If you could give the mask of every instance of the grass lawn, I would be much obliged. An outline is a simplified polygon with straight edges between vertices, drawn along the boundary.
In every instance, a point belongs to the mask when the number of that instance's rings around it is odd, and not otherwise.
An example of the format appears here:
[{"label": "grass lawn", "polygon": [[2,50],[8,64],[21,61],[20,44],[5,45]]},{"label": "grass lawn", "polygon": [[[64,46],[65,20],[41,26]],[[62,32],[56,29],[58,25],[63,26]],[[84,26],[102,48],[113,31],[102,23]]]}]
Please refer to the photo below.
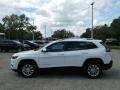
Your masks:
[{"label": "grass lawn", "polygon": [[120,44],[119,46],[111,45],[106,45],[107,48],[114,49],[120,49]]}]

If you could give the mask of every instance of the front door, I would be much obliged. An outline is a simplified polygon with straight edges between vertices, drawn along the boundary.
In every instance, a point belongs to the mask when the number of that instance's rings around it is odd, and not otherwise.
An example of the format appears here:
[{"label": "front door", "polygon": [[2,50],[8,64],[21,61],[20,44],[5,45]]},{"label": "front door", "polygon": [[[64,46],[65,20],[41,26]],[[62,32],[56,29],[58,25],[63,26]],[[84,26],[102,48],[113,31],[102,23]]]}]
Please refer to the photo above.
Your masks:
[{"label": "front door", "polygon": [[45,68],[43,67],[61,67],[65,65],[64,50],[64,43],[60,42],[56,42],[58,43],[55,43],[47,47],[46,48],[46,52],[41,52],[40,56],[39,60],[40,58],[39,62],[41,66],[41,67]]}]

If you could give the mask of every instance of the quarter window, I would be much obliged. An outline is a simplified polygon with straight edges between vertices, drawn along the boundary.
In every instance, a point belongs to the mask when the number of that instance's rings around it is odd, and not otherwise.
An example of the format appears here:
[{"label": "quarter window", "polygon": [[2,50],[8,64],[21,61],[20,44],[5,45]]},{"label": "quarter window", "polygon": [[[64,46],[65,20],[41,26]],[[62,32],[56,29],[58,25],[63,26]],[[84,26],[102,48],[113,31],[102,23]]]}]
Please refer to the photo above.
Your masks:
[{"label": "quarter window", "polygon": [[94,44],[95,43],[90,42],[86,42],[86,49],[94,49],[98,47]]}]

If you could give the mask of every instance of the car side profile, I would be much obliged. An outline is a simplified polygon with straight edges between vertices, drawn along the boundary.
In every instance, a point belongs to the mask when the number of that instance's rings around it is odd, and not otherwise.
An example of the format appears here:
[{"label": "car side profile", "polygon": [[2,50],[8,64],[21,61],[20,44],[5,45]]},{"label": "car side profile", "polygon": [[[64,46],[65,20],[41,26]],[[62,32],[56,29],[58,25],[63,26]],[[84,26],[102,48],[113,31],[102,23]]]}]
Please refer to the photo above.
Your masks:
[{"label": "car side profile", "polygon": [[0,40],[0,50],[2,51],[6,51],[7,52],[11,50],[15,50],[19,52],[20,51],[24,50],[24,46],[22,45],[23,44],[18,41],[14,40]]},{"label": "car side profile", "polygon": [[32,77],[36,75],[39,69],[44,68],[48,68],[65,67],[79,67],[83,69],[85,74],[86,75],[91,78],[97,78],[101,75],[103,70],[111,69],[113,61],[109,53],[109,50],[104,47],[99,40],[95,40],[79,39],[63,39],[61,40],[54,41],[46,45],[42,48],[37,50],[34,50],[26,51],[14,54],[11,59],[11,69],[18,72],[18,74],[22,75],[22,76],[27,78]]},{"label": "car side profile", "polygon": [[30,50],[37,49],[39,48],[39,45],[38,44],[33,42],[33,41],[24,40],[24,42],[23,40],[24,44],[26,44],[30,46]]}]

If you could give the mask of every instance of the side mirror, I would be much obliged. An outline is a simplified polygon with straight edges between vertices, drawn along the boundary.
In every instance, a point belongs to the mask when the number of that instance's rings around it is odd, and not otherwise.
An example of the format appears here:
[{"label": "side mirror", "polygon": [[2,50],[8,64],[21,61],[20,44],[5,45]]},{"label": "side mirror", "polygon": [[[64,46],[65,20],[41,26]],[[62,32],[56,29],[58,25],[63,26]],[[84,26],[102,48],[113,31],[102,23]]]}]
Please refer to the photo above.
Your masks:
[{"label": "side mirror", "polygon": [[46,48],[45,48],[41,50],[43,51],[41,52],[47,52]]}]

